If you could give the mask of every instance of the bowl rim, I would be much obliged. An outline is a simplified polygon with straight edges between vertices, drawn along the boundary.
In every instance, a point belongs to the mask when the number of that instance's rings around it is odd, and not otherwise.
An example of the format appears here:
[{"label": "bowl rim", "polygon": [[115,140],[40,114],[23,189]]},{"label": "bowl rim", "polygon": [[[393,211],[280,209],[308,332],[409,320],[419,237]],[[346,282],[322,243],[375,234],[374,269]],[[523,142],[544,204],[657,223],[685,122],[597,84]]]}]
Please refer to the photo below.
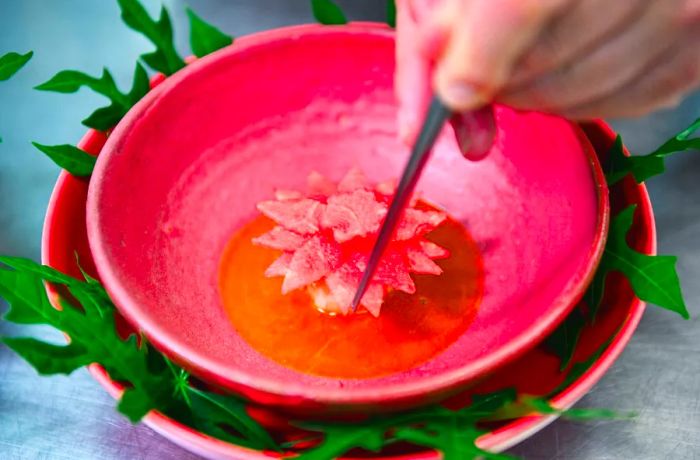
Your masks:
[{"label": "bowl rim", "polygon": [[[241,458],[252,460],[276,458],[268,454],[232,444],[206,435],[191,428],[156,411],[151,411],[144,419],[145,424],[166,438],[182,447],[208,457],[213,455],[225,458]],[[550,401],[553,406],[562,409],[570,408],[587,393],[602,377],[620,355],[629,342],[641,319],[645,310],[646,303],[634,296],[630,308],[630,313],[618,333],[605,351],[586,372]],[[546,415],[534,414],[513,421],[491,432],[482,435],[477,442],[479,447],[495,451],[503,451],[530,437],[556,419],[557,415]],[[71,178],[69,173],[62,171],[53,189],[47,209],[42,232],[41,255],[42,263],[51,266],[54,261],[52,254],[54,229],[61,223],[57,221],[57,207],[67,181]],[[642,224],[650,232],[643,252],[656,255],[656,232],[654,216],[648,192],[644,184],[637,185],[640,195],[638,211],[642,219]],[[118,398],[125,387],[111,379],[106,371],[98,364],[91,364],[89,368],[90,374],[112,397]],[[384,460],[436,460],[440,457],[434,451],[427,451],[419,454],[385,457]],[[102,134],[90,129],[78,144],[80,148],[91,151],[90,146],[103,142]],[[615,133],[605,122],[598,120],[592,125],[610,140],[614,139]],[[47,285],[50,297],[55,303],[55,294],[51,286]]]},{"label": "bowl rim", "polygon": [[265,376],[249,374],[244,368],[232,368],[216,362],[206,355],[183,343],[176,334],[167,330],[143,313],[145,309],[119,281],[118,270],[109,264],[108,247],[99,230],[101,186],[103,179],[109,172],[109,163],[127,133],[161,97],[174,90],[188,76],[231,55],[266,46],[284,40],[297,39],[302,36],[369,35],[379,39],[391,39],[394,33],[385,26],[369,23],[356,23],[342,26],[298,25],[265,31],[238,38],[234,44],[194,62],[161,83],[132,108],[111,133],[100,154],[89,186],[86,215],[89,245],[100,277],[118,309],[127,320],[145,333],[155,346],[205,380],[237,393],[253,393],[248,398],[264,400],[265,394],[326,405],[380,405],[384,407],[408,401],[423,400],[426,395],[445,393],[490,373],[525,353],[555,329],[583,295],[594,274],[604,249],[610,213],[606,181],[594,149],[581,129],[574,125],[591,165],[597,196],[597,211],[596,234],[586,262],[564,288],[545,316],[539,319],[536,324],[512,338],[493,352],[460,367],[428,377],[373,387],[356,388],[318,387],[272,379]]}]

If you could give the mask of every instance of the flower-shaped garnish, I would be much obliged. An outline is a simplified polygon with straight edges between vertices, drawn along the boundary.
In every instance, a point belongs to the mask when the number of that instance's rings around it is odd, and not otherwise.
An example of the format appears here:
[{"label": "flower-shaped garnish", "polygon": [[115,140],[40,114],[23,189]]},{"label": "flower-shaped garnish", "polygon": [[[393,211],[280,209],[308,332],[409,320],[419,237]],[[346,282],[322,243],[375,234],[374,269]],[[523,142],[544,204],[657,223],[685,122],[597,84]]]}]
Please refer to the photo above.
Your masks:
[{"label": "flower-shaped garnish", "polygon": [[[333,314],[349,312],[352,301],[395,188],[392,183],[383,183],[371,188],[360,170],[352,169],[337,185],[318,173],[312,173],[308,179],[309,192],[305,194],[298,191],[278,190],[274,201],[265,201],[258,204],[259,211],[279,224],[269,232],[253,240],[255,244],[283,251],[283,254],[264,272],[267,277],[284,276],[282,294],[306,287],[319,310]],[[387,248],[361,304],[371,315],[378,316],[386,294],[393,289],[413,294],[416,288],[409,273],[440,275],[443,270],[432,260],[447,257],[450,252],[423,237],[447,219],[445,214],[426,207],[417,210],[418,201],[414,200],[404,213],[393,239]]]}]

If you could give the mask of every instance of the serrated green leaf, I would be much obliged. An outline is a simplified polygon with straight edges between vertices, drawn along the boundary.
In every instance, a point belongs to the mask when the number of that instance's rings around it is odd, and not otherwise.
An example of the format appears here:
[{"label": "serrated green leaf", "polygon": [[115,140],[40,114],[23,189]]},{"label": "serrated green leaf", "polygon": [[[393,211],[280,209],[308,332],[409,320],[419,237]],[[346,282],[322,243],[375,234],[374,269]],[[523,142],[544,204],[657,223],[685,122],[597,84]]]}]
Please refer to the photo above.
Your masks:
[{"label": "serrated green leaf", "polygon": [[401,427],[396,430],[394,435],[396,439],[409,442],[413,444],[439,450],[443,460],[484,459],[495,459],[499,460],[512,459],[509,455],[493,453],[477,447],[476,441],[486,430],[478,429],[474,423],[466,423],[457,416],[426,422],[422,427]]},{"label": "serrated green leaf", "polygon": [[547,398],[552,398],[568,388],[596,364],[601,356],[608,348],[618,334],[620,329],[603,344],[591,355],[586,359],[582,361],[574,363],[566,375],[565,379],[553,390],[548,394]]},{"label": "serrated green leaf", "polygon": [[30,51],[24,55],[13,52],[7,53],[0,57],[0,81],[6,81],[18,72],[23,67],[26,65],[33,55],[33,51]]},{"label": "serrated green leaf", "polygon": [[[117,376],[128,387],[117,407],[132,421],[137,421],[151,410],[156,409],[213,436],[256,449],[278,449],[277,445],[267,432],[248,415],[245,404],[236,398],[202,391],[189,385],[188,374],[159,354],[142,338],[140,347],[134,334],[124,341],[117,334],[114,319],[114,307],[95,279],[83,282],[26,259],[2,258],[1,262],[16,270],[0,270],[0,294],[11,302],[12,312],[31,323],[41,323],[51,325],[68,334],[71,339],[70,345],[63,347],[27,339],[8,339],[15,349],[42,373],[69,372],[82,365],[97,361],[113,376]],[[484,451],[476,446],[476,440],[484,432],[478,423],[494,413],[515,413],[517,406],[550,410],[549,406],[523,405],[523,401],[517,401],[515,390],[507,389],[495,393],[474,396],[471,406],[454,411],[438,405],[405,413],[374,417],[358,423],[338,424],[329,423],[305,424],[306,428],[322,433],[324,439],[316,446],[302,452],[299,458],[309,460],[335,458],[356,447],[377,452],[389,444],[402,441],[438,449],[446,460],[477,458],[505,459],[509,457]],[[82,310],[66,305],[60,310],[55,310],[48,301],[42,280],[63,283],[79,302]],[[606,411],[588,412],[577,409],[571,417],[610,416]]]},{"label": "serrated green leaf", "polygon": [[[241,436],[229,435],[226,439],[231,440],[235,438],[238,444],[258,449],[277,449],[276,445],[267,432],[247,414],[244,404],[237,399],[203,392],[187,386],[187,373],[173,365],[162,355],[156,352],[142,337],[140,346],[134,334],[124,340],[118,335],[114,317],[115,309],[101,285],[91,278],[84,282],[27,259],[4,257],[0,261],[14,270],[0,269],[0,295],[10,303],[11,308],[5,319],[20,323],[50,325],[70,336],[69,346],[59,346],[24,338],[4,338],[6,342],[41,373],[67,373],[81,366],[96,362],[102,365],[111,376],[126,384],[127,388],[119,402],[118,409],[134,423],[154,409],[203,430],[216,424],[234,428]],[[64,284],[79,303],[80,309],[64,302],[61,310],[56,310],[49,301],[44,286],[44,280]],[[199,398],[195,402],[200,413],[193,414],[189,404],[189,397]],[[219,427],[218,436],[223,438],[225,429]]]},{"label": "serrated green leaf", "polygon": [[630,248],[627,242],[627,233],[631,227],[636,206],[629,206],[611,221],[607,244],[597,271],[586,296],[586,300],[594,315],[601,302],[608,272],[615,271],[622,272],[631,284],[636,296],[643,300],[675,312],[688,319],[689,315],[683,298],[679,279],[675,267],[677,258],[673,256],[651,256],[642,254]]},{"label": "serrated green leaf", "polygon": [[101,131],[107,131],[116,125],[125,114],[123,106],[112,104],[111,105],[97,109],[89,116],[82,121],[83,125]]},{"label": "serrated green leaf", "polygon": [[153,409],[158,409],[159,405],[153,396],[153,394],[143,388],[129,388],[122,394],[117,406],[118,411],[124,415],[133,423],[140,421],[145,416]]},{"label": "serrated green leaf", "polygon": [[75,93],[85,86],[100,94],[110,98],[111,99],[115,97],[119,98],[121,95],[111,74],[107,69],[103,69],[102,75],[98,78],[76,70],[65,70],[58,73],[48,81],[35,87],[36,90],[64,93]]},{"label": "serrated green leaf", "polygon": [[96,78],[79,71],[69,70],[60,72],[46,82],[36,87],[37,90],[65,93],[75,93],[83,87],[88,87],[97,93],[106,97],[111,101],[111,105],[98,109],[82,121],[88,127],[102,131],[107,131],[116,125],[130,109],[134,105],[148,92],[149,88],[148,76],[143,66],[137,63],[134,74],[134,79],[131,91],[127,94],[122,93],[117,86],[115,80],[108,70],[104,69],[101,77]]},{"label": "serrated green leaf", "polygon": [[482,413],[490,413],[516,401],[517,399],[517,391],[513,388],[507,388],[505,389],[482,395],[478,394],[474,395],[472,399],[472,404],[467,408],[461,411],[472,415],[476,414],[480,418]]},{"label": "serrated green leaf", "polygon": [[622,414],[610,409],[588,408],[572,408],[563,410],[553,407],[546,399],[537,397],[526,396],[521,398],[521,404],[525,407],[529,408],[530,412],[534,411],[541,414],[550,415],[559,415],[566,419],[582,421],[589,420],[618,420],[630,418],[633,414]]},{"label": "serrated green leaf", "polygon": [[396,26],[396,7],[395,0],[386,0],[386,22],[390,27],[395,28]]},{"label": "serrated green leaf", "polygon": [[150,90],[150,83],[148,75],[143,66],[139,63],[137,63],[134,72],[132,88],[127,96],[131,106],[132,106],[139,102]]},{"label": "serrated green leaf", "polygon": [[346,17],[341,8],[332,0],[311,0],[313,14],[315,18],[319,23],[327,25],[340,25],[345,24],[348,22]]},{"label": "serrated green leaf", "polygon": [[561,359],[560,370],[564,371],[570,364],[579,341],[582,332],[587,322],[586,317],[580,308],[575,308],[559,326],[555,330],[552,334],[545,339],[545,343],[549,349],[555,353]]},{"label": "serrated green leaf", "polygon": [[[259,449],[278,450],[277,445],[266,430],[248,415],[245,403],[231,396],[225,396],[199,390],[192,387],[186,387],[192,409],[193,419],[198,429],[224,440],[228,440],[237,444]],[[224,427],[230,427],[242,436],[236,436]]]},{"label": "serrated green leaf", "polygon": [[51,324],[56,321],[57,313],[46,298],[45,289],[42,283],[37,284],[35,276],[29,273],[0,269],[0,296],[8,302],[10,308],[3,319],[18,324]]},{"label": "serrated green leaf", "polygon": [[62,284],[70,284],[76,280],[69,276],[57,271],[50,267],[46,266],[25,258],[5,256],[0,256],[0,263],[16,270],[16,272],[6,272],[9,273],[28,272],[30,274],[36,275],[50,282]]},{"label": "serrated green leaf", "polygon": [[383,446],[385,441],[385,430],[387,429],[382,426],[366,426],[344,425],[339,424],[337,425],[328,425],[323,428],[324,438],[320,444],[310,449],[301,452],[297,459],[300,460],[325,460],[338,458],[347,452],[355,448],[363,448],[375,452],[379,452]]},{"label": "serrated green leaf", "polygon": [[230,45],[234,42],[232,37],[224,33],[217,28],[201,19],[193,10],[187,7],[187,13],[190,24],[190,42],[193,53],[198,57],[203,57],[213,52]]},{"label": "serrated green leaf", "polygon": [[64,374],[69,374],[81,367],[86,366],[92,363],[89,354],[84,346],[77,343],[72,343],[62,346],[51,344],[31,338],[15,338],[5,337],[1,340],[10,348],[33,366],[39,374],[43,375]]},{"label": "serrated green leaf", "polygon": [[606,167],[606,179],[609,185],[613,185],[631,173],[634,175],[635,179],[640,183],[646,179],[664,172],[665,168],[663,158],[655,155],[641,156],[633,157],[625,155],[621,137],[618,135],[608,154],[608,159]]},{"label": "serrated green leaf", "polygon": [[495,459],[504,459],[509,457],[484,451],[476,446],[475,441],[484,431],[477,427],[479,420],[514,402],[517,394],[513,388],[503,390],[483,395],[475,395],[471,405],[456,411],[438,405],[400,414],[373,417],[358,424],[301,423],[300,427],[325,434],[320,444],[302,453],[299,458],[305,460],[315,460],[337,458],[355,447],[377,452],[384,446],[397,441],[402,441],[439,450],[446,459],[490,458]]},{"label": "serrated green leaf", "polygon": [[40,151],[46,155],[60,167],[74,175],[80,177],[89,176],[93,171],[97,158],[76,147],[67,144],[63,145],[49,146],[33,142],[32,144]]},{"label": "serrated green leaf", "polygon": [[154,21],[138,0],[117,0],[121,10],[121,16],[126,25],[148,38],[156,47],[155,51],[142,55],[143,60],[153,69],[166,75],[170,75],[185,67],[185,62],[176,51],[173,39],[172,25],[169,14],[166,8],[162,7],[158,21]]},{"label": "serrated green leaf", "polygon": [[700,150],[700,138],[688,138],[700,128],[700,118],[697,119],[681,132],[667,141],[654,151],[646,155],[636,156],[628,156],[624,154],[621,138],[618,136],[609,154],[606,175],[607,180],[610,185],[617,183],[631,173],[637,183],[642,183],[648,179],[665,172],[665,158],[672,154],[691,150]]}]

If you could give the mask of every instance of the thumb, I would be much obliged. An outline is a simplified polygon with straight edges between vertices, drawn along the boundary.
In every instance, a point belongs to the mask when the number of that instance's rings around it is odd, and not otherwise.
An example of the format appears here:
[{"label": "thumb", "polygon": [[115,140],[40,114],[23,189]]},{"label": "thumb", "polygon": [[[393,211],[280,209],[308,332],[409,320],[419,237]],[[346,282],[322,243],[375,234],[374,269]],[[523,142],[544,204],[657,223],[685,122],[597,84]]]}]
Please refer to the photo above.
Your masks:
[{"label": "thumb", "polygon": [[457,111],[471,110],[490,102],[501,87],[506,83],[515,64],[527,48],[532,45],[547,23],[569,0],[448,0],[437,14],[439,21],[451,24],[451,33],[435,69],[434,82],[437,93],[450,108]]}]

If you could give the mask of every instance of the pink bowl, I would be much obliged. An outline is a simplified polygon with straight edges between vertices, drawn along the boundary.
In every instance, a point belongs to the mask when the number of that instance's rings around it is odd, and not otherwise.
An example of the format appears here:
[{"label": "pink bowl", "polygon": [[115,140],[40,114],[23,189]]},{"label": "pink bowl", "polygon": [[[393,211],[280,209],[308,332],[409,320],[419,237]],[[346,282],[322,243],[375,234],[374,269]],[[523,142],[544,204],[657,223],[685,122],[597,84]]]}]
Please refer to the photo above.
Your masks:
[{"label": "pink bowl", "polygon": [[[584,330],[573,362],[585,361],[604,344],[609,343],[607,349],[586,372],[549,401],[556,407],[568,408],[578,401],[606,372],[628,343],[644,311],[644,304],[635,297],[628,283],[621,281],[607,283],[607,290],[595,325]],[[63,172],[53,192],[47,212],[43,234],[42,251],[42,262],[79,278],[80,273],[75,256],[76,252],[84,268],[92,275],[96,275],[88,246],[84,218],[88,183]],[[516,387],[519,392],[536,395],[549,394],[561,384],[566,374],[559,371],[559,361],[543,347],[538,346],[481,382],[474,392],[484,392],[502,388]],[[147,425],[170,440],[187,449],[208,458],[223,459],[255,459],[272,458],[269,454],[253,451],[208,437],[156,412],[152,412],[143,420]],[[613,210],[620,210],[632,204],[637,205],[634,224],[628,236],[628,242],[637,250],[646,254],[655,254],[655,232],[651,205],[645,188],[627,179],[612,191]],[[530,436],[554,420],[553,416],[531,415],[505,424],[478,439],[479,446],[494,451],[502,451]],[[614,133],[602,123],[585,126],[585,131],[598,152],[606,153],[614,140]],[[100,365],[91,365],[90,371],[112,396],[118,397],[124,388],[112,380]],[[80,147],[92,153],[100,152],[106,137],[91,130],[80,143]],[[437,459],[432,451],[407,455],[385,455],[381,458],[396,460]],[[469,399],[470,392],[454,397],[452,402]],[[57,306],[54,290],[50,289],[52,301]]]},{"label": "pink bowl", "polygon": [[494,152],[483,162],[469,163],[462,158],[448,132],[441,138],[419,187],[422,195],[465,223],[481,247],[485,270],[484,296],[477,316],[467,332],[442,354],[417,368],[382,378],[344,381],[296,373],[260,355],[239,337],[224,313],[217,283],[219,259],[231,233],[255,215],[255,203],[270,197],[275,188],[301,188],[312,169],[336,180],[356,164],[375,182],[398,176],[408,153],[395,139],[393,92],[393,37],[388,30],[364,24],[347,27],[299,26],[240,38],[235,45],[196,62],[158,86],[126,116],[110,136],[100,156],[90,185],[87,209],[88,238],[99,274],[123,315],[173,359],[207,381],[242,394],[256,402],[306,413],[345,410],[373,411],[403,408],[436,400],[464,388],[533,347],[563,319],[583,293],[602,253],[609,212],[605,183],[593,149],[580,128],[562,119],[531,113],[520,113],[497,107],[498,135]]}]

